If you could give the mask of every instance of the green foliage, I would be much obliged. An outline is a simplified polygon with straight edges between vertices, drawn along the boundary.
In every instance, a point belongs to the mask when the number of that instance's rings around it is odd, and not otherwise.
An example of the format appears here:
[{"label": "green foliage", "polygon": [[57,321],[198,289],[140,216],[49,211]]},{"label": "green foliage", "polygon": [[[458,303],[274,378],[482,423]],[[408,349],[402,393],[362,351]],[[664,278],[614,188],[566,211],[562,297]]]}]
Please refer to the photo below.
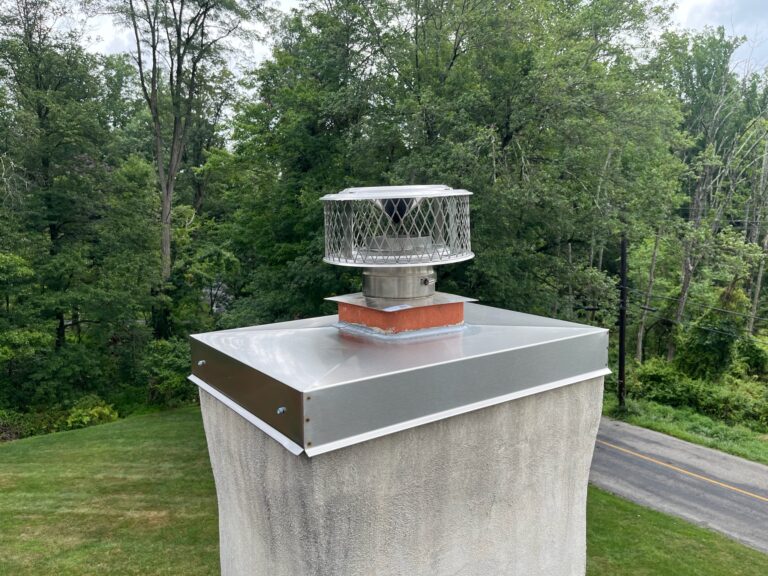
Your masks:
[{"label": "green foliage", "polygon": [[19,412],[11,410],[0,410],[0,441],[7,441],[42,434],[59,431],[77,429],[115,421],[118,417],[118,413],[113,406],[109,405],[96,394],[89,394],[79,399],[66,410],[60,406],[48,407],[43,411],[31,412]]},{"label": "green foliage", "polygon": [[659,358],[655,358],[645,362],[634,370],[632,379],[629,383],[628,391],[632,396],[639,397],[652,401],[673,406],[682,406],[689,405],[691,398],[686,392],[693,387],[691,379],[682,374],[671,364]]},{"label": "green foliage", "polygon": [[148,383],[148,403],[169,407],[173,407],[196,401],[197,396],[197,390],[195,386],[186,380],[189,372],[190,359],[189,342],[185,339],[173,339],[171,340],[154,340],[150,342],[142,357],[140,374],[143,380]]},{"label": "green foliage", "polygon": [[768,346],[765,341],[757,338],[742,338],[737,343],[731,366],[731,372],[735,375],[741,377],[754,377],[759,378],[765,381],[768,374]]},{"label": "green foliage", "polygon": [[102,424],[115,421],[119,416],[116,410],[112,406],[106,405],[101,406],[96,406],[86,409],[82,408],[71,411],[66,420],[66,425],[67,429],[76,429],[99,424]]},{"label": "green foliage", "polygon": [[[605,323],[615,310],[615,290],[608,257],[601,258],[616,230],[627,224],[640,231],[667,214],[674,203],[681,163],[672,152],[678,143],[679,109],[659,87],[650,69],[631,57],[621,39],[628,29],[639,36],[654,25],[659,14],[642,3],[532,5],[526,3],[503,9],[487,3],[441,5],[382,3],[363,11],[355,2],[337,1],[293,13],[282,22],[272,57],[253,72],[257,100],[244,102],[235,120],[235,153],[232,164],[243,168],[230,174],[244,199],[229,229],[246,280],[239,285],[228,318],[266,321],[320,312],[321,297],[354,288],[346,272],[320,269],[322,224],[317,198],[347,185],[441,182],[473,190],[473,239],[477,260],[440,272],[440,284],[499,306]],[[263,167],[247,187],[242,180],[242,170]],[[420,22],[416,35],[403,23]]]},{"label": "green foliage", "polygon": [[707,378],[716,379],[729,369],[738,343],[744,336],[745,315],[744,311],[748,310],[749,302],[742,290],[728,288],[722,292],[718,302],[718,308],[705,313],[694,323],[678,332],[678,353],[676,357],[676,363],[685,373],[697,378]]},{"label": "green foliage", "polygon": [[0,410],[0,442],[14,440],[28,436],[32,434],[32,428],[29,422],[22,414],[8,410]]},{"label": "green foliage", "polygon": [[761,430],[767,429],[765,415],[768,411],[768,397],[765,384],[754,380],[742,379],[728,375],[720,380],[704,380],[692,378],[679,370],[672,364],[655,357],[636,368],[629,386],[629,392],[632,397],[680,408],[686,407],[728,423],[743,423]]},{"label": "green foliage", "polygon": [[[135,145],[136,95],[132,86],[133,69],[124,57],[101,58],[84,51],[78,36],[52,24],[69,9],[61,2],[34,1],[23,6],[5,3],[0,8],[0,74],[6,99],[0,119],[0,156],[3,160],[0,227],[0,405],[27,414],[57,410],[55,406],[68,406],[85,394],[97,393],[108,399],[123,397],[137,374],[138,355],[149,336],[145,322],[153,303],[152,286],[157,284],[157,203],[152,165],[136,154],[141,148]],[[33,424],[35,430],[51,430],[56,424]],[[15,179],[6,179],[11,168]]]}]

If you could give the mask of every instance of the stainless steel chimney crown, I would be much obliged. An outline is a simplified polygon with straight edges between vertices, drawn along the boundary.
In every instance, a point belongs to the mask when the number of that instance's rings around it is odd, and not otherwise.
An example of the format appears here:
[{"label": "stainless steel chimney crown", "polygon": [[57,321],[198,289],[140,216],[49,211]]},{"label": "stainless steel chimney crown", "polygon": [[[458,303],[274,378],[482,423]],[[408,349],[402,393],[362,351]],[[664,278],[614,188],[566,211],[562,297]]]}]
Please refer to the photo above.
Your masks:
[{"label": "stainless steel chimney crown", "polygon": [[379,299],[388,304],[394,301],[429,298],[435,294],[435,274],[433,266],[464,261],[472,258],[470,233],[469,191],[453,189],[444,185],[414,185],[350,188],[323,197],[325,220],[325,263],[363,268],[363,295],[369,299]]}]

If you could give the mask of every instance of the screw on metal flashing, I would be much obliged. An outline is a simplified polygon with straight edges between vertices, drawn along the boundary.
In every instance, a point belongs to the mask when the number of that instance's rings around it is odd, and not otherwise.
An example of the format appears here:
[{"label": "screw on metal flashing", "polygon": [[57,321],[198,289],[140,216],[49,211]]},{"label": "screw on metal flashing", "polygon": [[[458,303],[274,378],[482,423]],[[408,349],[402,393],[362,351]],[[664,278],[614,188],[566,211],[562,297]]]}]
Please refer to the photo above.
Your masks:
[{"label": "screw on metal flashing", "polygon": [[201,367],[207,364],[205,360],[200,360],[197,362],[197,366]]},{"label": "screw on metal flashing", "polygon": [[286,407],[282,406],[276,410],[277,415],[282,415],[286,413],[287,411]]}]

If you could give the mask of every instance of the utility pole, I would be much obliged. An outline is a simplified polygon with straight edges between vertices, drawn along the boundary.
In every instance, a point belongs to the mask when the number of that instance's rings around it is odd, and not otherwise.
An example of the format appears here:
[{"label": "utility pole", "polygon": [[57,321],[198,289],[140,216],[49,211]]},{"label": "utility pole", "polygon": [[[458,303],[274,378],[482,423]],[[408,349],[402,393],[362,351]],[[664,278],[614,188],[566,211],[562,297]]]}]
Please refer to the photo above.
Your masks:
[{"label": "utility pole", "polygon": [[619,328],[618,375],[618,388],[617,392],[620,409],[625,409],[626,393],[625,367],[626,355],[626,328],[627,298],[627,240],[626,231],[622,231],[621,238],[620,277],[620,299],[618,324]]}]

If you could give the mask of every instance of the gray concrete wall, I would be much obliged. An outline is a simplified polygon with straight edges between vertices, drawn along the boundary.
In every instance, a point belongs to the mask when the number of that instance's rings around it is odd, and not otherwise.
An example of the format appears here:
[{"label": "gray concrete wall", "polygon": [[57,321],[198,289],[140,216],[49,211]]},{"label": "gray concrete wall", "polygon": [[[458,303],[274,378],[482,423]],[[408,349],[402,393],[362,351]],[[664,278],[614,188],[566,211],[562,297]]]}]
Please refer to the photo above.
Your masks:
[{"label": "gray concrete wall", "polygon": [[202,390],[201,405],[218,495],[222,575],[227,576],[573,576],[585,574],[586,550],[585,512],[588,475],[601,409],[603,383],[598,378],[440,421],[315,457],[297,457]]}]

